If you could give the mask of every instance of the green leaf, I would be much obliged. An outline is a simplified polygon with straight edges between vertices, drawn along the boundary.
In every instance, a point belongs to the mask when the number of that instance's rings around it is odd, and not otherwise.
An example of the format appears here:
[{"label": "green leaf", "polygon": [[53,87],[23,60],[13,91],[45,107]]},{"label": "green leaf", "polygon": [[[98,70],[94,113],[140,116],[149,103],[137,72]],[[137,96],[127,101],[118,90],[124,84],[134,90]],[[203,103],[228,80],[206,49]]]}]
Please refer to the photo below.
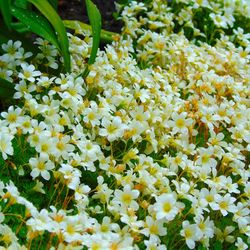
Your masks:
[{"label": "green leaf", "polygon": [[9,30],[10,28],[11,30],[11,22],[12,18],[11,13],[11,0],[0,0],[0,7],[3,18],[5,23]]},{"label": "green leaf", "polygon": [[100,42],[101,24],[101,15],[98,9],[94,3],[90,0],[85,0],[87,9],[88,16],[92,29],[93,42],[90,57],[88,63],[89,65],[94,63],[96,57]]},{"label": "green leaf", "polygon": [[55,10],[57,10],[58,6],[58,0],[49,0],[50,4],[52,5]]},{"label": "green leaf", "polygon": [[58,41],[60,46],[61,52],[63,56],[64,60],[65,67],[67,72],[71,72],[70,71],[71,68],[70,63],[69,42],[67,37],[66,30],[61,19],[57,13],[51,5],[45,0],[27,0],[31,3],[47,18],[57,33],[58,37]]},{"label": "green leaf", "polygon": [[[37,54],[39,51],[37,47],[38,46],[34,46],[33,42],[28,38],[24,36],[25,35],[19,33],[14,30],[11,31],[7,29],[6,24],[5,26],[1,20],[0,21],[0,45],[4,43],[6,43],[10,40],[18,41],[16,40],[18,40],[22,42],[22,47],[27,51],[29,51],[35,54]],[[0,47],[0,51],[3,52],[1,46]]]},{"label": "green leaf", "polygon": [[0,78],[0,97],[4,99],[8,99],[12,98],[14,93],[15,93],[14,86],[16,86],[12,83],[2,78]]},{"label": "green leaf", "polygon": [[33,11],[20,8],[16,7],[13,6],[11,10],[13,15],[14,16],[21,21],[22,24],[25,24],[28,29],[29,30],[33,32],[47,40],[57,47],[59,49],[60,49],[56,36],[49,22],[43,17],[38,15],[34,12]]},{"label": "green leaf", "polygon": [[22,33],[27,32],[31,29],[27,29],[29,28],[24,24],[20,22],[16,23],[11,23],[11,27],[19,33]]},{"label": "green leaf", "polygon": [[16,0],[15,2],[15,6],[26,9],[28,6],[28,1],[26,0]]},{"label": "green leaf", "polygon": [[[80,21],[74,20],[63,20],[65,27],[77,31],[75,32],[91,31],[93,31],[92,30],[91,26],[87,24]],[[100,40],[109,43],[113,41],[114,41],[114,37],[116,37],[120,36],[120,34],[113,32],[107,31],[103,29],[101,29]]]},{"label": "green leaf", "polygon": [[213,249],[216,250],[222,250],[223,248],[222,247],[222,243],[220,241],[216,241],[213,246]]}]

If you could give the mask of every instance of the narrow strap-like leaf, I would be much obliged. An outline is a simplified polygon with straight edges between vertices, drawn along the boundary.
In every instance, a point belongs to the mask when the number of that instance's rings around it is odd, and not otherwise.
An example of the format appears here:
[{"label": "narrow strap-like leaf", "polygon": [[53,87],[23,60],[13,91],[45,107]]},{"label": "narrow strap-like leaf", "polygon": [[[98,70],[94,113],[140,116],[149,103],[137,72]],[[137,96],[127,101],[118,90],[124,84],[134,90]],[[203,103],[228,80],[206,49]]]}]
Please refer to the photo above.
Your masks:
[{"label": "narrow strap-like leaf", "polygon": [[6,25],[10,30],[11,28],[11,23],[12,19],[11,12],[11,0],[0,0],[0,7],[3,18]]},{"label": "narrow strap-like leaf", "polygon": [[25,23],[19,22],[17,23],[11,23],[11,27],[19,33],[22,33],[30,31],[30,29],[28,29],[27,25],[23,24]]},{"label": "narrow strap-like leaf", "polygon": [[60,47],[57,41],[57,39],[53,29],[47,19],[42,16],[37,15],[36,13],[30,10],[28,10],[20,8],[13,6],[11,10],[12,10],[13,17],[14,16],[21,21],[21,23],[25,24],[29,31],[31,31],[42,37],[50,42],[54,45],[59,49],[60,49]]},{"label": "narrow strap-like leaf", "polygon": [[54,9],[48,2],[47,0],[27,0],[30,2],[47,18],[57,33],[58,37],[58,40],[61,50],[64,60],[65,67],[67,72],[70,72],[71,67],[70,66],[70,62],[69,43],[68,38],[66,32],[66,30],[61,19],[57,13]]},{"label": "narrow strap-like leaf", "polygon": [[90,0],[85,0],[87,9],[88,17],[91,25],[92,31],[93,40],[91,52],[90,57],[88,61],[88,64],[85,69],[81,76],[84,78],[86,78],[89,72],[89,65],[93,64],[95,61],[96,57],[100,42],[101,24],[101,15],[98,9],[94,3]]},{"label": "narrow strap-like leaf", "polygon": [[[80,21],[74,20],[63,20],[63,22],[66,28],[71,29],[77,31],[77,30],[84,31],[92,31],[92,30],[91,26],[87,24]],[[117,37],[121,35],[119,34],[114,32],[103,30],[105,29],[101,29],[101,32],[100,37],[101,41],[108,43],[111,43],[113,40],[114,42],[114,37]]]},{"label": "narrow strap-like leaf", "polygon": [[93,64],[95,61],[100,42],[101,24],[101,15],[98,9],[94,3],[90,0],[85,0],[86,2],[86,4],[88,16],[92,29],[93,42],[90,57],[88,63],[89,64]]},{"label": "narrow strap-like leaf", "polygon": [[52,5],[55,10],[57,10],[58,6],[58,0],[49,0],[50,4]]}]

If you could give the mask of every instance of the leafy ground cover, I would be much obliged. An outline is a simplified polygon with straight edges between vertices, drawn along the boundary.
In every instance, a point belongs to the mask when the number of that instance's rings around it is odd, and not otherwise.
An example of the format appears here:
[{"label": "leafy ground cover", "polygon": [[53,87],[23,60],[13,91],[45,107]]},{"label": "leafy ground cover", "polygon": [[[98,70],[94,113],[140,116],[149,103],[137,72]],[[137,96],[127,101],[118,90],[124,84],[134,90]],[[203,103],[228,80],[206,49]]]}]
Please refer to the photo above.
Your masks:
[{"label": "leafy ground cover", "polygon": [[23,50],[21,42],[11,40],[2,45],[2,54],[0,58],[0,76],[8,81],[15,83],[14,99],[17,103],[1,113],[0,128],[0,245],[2,249],[155,249],[249,249],[250,226],[249,207],[250,188],[249,177],[250,111],[249,106],[250,60],[250,8],[249,1],[207,0],[172,0],[142,1],[120,1],[117,8],[124,25],[121,35],[114,37],[114,42],[98,52],[95,62],[88,67],[89,72],[85,79],[82,75],[91,54],[93,38],[90,31],[78,29],[75,34],[68,34],[72,73],[63,73],[62,59],[57,47],[38,37],[34,44],[40,51],[36,53]]}]

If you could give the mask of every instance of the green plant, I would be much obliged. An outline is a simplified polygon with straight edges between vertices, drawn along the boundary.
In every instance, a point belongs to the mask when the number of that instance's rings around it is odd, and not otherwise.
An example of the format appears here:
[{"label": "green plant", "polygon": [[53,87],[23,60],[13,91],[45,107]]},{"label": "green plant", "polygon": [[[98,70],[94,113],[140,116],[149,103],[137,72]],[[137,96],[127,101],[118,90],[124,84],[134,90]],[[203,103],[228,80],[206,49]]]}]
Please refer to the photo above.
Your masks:
[{"label": "green plant", "polygon": [[[37,0],[19,0],[13,1],[9,0],[7,1],[1,0],[0,3],[1,11],[4,21],[6,25],[9,30],[15,30],[20,33],[25,32],[32,32],[40,36],[49,41],[58,48],[62,55],[64,59],[65,70],[70,73],[70,58],[68,46],[68,40],[65,28],[61,19],[54,8],[57,6],[57,1]],[[32,5],[36,7],[39,11],[38,13],[32,10]],[[19,22],[15,22],[13,17],[17,18]]]},{"label": "green plant", "polygon": [[[89,19],[91,26],[77,21],[65,21],[63,22],[57,12],[58,0],[17,0],[13,1],[9,0],[0,0],[0,8],[4,22],[1,26],[0,37],[0,45],[13,38],[22,41],[27,48],[33,47],[29,40],[26,37],[28,32],[32,32],[48,41],[56,47],[64,59],[64,65],[65,71],[69,73],[71,71],[69,47],[69,43],[65,28],[75,29],[78,24],[82,30],[91,30],[93,34],[93,43],[88,63],[83,73],[82,72],[83,78],[87,76],[89,71],[88,66],[94,63],[101,39],[106,42],[111,42],[113,36],[118,34],[102,30],[101,32],[101,15],[95,4],[90,0],[86,0],[87,14],[88,12]],[[2,95],[3,98],[12,97],[11,92],[13,93],[14,85],[8,82],[8,87],[0,86]],[[11,86],[12,92],[8,91]],[[34,6],[37,10],[33,10]],[[2,78],[0,82],[4,82]]]}]

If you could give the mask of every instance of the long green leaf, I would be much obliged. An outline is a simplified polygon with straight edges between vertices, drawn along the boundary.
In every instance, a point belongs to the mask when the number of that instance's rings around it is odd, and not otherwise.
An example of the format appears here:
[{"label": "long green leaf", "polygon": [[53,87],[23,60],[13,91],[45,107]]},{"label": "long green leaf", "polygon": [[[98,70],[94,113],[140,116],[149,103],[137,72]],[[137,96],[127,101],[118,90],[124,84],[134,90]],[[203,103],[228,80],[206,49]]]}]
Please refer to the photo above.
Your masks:
[{"label": "long green leaf", "polygon": [[0,0],[0,7],[3,18],[5,23],[9,30],[10,28],[11,30],[11,22],[12,18],[11,13],[11,0]]},{"label": "long green leaf", "polygon": [[64,60],[65,67],[67,72],[70,72],[71,67],[70,66],[70,62],[69,43],[68,38],[66,32],[66,30],[61,19],[57,13],[51,5],[45,0],[27,0],[31,3],[47,18],[54,28],[57,33],[58,37],[58,40]]},{"label": "long green leaf", "polygon": [[87,9],[88,17],[92,28],[93,42],[90,57],[88,63],[89,64],[93,64],[95,61],[100,42],[101,24],[101,15],[98,9],[94,3],[90,0],[85,0]]},{"label": "long green leaf", "polygon": [[12,83],[2,78],[0,78],[0,97],[4,99],[8,99],[12,98],[14,93],[15,93],[14,86],[16,86]]},{"label": "long green leaf", "polygon": [[[71,29],[77,31],[92,31],[92,30],[91,26],[87,24],[80,21],[74,20],[63,20],[63,22],[66,28]],[[120,34],[104,30],[105,29],[101,29],[100,40],[109,43],[113,41],[114,41],[114,37],[119,37],[120,35]]]},{"label": "long green leaf", "polygon": [[11,23],[11,27],[19,33],[22,33],[30,31],[30,29],[28,29],[27,25],[24,24],[20,22],[16,23]]},{"label": "long green leaf", "polygon": [[58,6],[58,0],[49,0],[50,4],[52,5],[55,10],[57,10]]},{"label": "long green leaf", "polygon": [[16,4],[14,5],[21,8],[25,8],[25,10],[28,6],[28,1],[26,0],[15,0],[14,4]]},{"label": "long green leaf", "polygon": [[60,49],[55,33],[47,19],[42,16],[37,15],[36,13],[30,10],[28,10],[16,7],[13,6],[11,10],[13,15],[14,16],[27,26],[28,29],[33,32],[40,36],[49,41],[59,49]]}]

